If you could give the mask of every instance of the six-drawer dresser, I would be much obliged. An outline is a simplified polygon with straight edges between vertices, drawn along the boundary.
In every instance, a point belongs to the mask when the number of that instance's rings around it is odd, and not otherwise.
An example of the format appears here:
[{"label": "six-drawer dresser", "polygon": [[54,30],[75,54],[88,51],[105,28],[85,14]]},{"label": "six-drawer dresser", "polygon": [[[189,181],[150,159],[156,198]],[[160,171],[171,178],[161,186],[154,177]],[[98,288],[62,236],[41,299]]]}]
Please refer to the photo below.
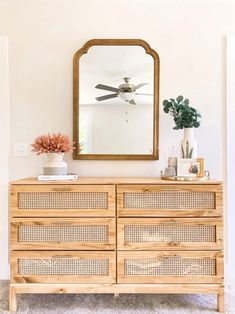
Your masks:
[{"label": "six-drawer dresser", "polygon": [[11,312],[17,309],[16,294],[25,293],[112,293],[116,295],[120,293],[206,293],[218,294],[218,311],[224,312],[224,276],[223,237],[223,192],[222,183],[218,181],[208,181],[186,182],[166,181],[154,178],[91,178],[87,177],[72,181],[38,181],[35,177],[12,182],[10,186],[10,221],[11,251],[10,255],[11,275],[9,303]]}]

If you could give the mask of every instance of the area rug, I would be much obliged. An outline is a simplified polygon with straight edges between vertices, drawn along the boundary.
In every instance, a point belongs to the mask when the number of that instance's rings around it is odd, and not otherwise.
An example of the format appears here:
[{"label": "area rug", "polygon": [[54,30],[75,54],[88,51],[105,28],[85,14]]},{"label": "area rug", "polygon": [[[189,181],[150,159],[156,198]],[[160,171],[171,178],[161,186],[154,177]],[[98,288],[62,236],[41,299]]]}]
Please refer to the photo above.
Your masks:
[{"label": "area rug", "polygon": [[[215,295],[187,295],[135,294],[126,294],[115,297],[110,294],[73,294],[61,295],[39,294],[28,294],[26,295],[18,295],[17,299],[18,303],[18,308],[17,313],[31,314],[70,314],[95,314],[154,314],[202,314],[218,314],[217,309],[217,299]],[[0,281],[0,314],[8,314],[8,281]],[[235,314],[235,301],[235,296],[227,295],[226,298],[226,314]]]}]

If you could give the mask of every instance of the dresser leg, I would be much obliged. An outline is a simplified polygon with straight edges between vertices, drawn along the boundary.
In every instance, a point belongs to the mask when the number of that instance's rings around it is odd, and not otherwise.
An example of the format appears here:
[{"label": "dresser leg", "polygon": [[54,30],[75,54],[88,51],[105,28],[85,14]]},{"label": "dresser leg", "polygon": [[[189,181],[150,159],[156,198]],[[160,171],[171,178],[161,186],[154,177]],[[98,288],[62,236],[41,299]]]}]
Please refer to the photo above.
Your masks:
[{"label": "dresser leg", "polygon": [[9,290],[9,311],[12,312],[16,312],[17,308],[17,302],[16,298],[15,289],[14,287],[10,287]]},{"label": "dresser leg", "polygon": [[224,291],[222,288],[220,292],[217,296],[217,302],[218,312],[223,313],[224,313]]}]

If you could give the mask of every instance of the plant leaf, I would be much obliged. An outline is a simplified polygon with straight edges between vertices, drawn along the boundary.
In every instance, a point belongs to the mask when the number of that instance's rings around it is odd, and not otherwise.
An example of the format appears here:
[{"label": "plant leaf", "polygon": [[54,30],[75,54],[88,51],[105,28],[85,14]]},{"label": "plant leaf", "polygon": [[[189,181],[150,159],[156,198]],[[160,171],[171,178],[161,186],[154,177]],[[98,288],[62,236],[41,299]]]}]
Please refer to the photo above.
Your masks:
[{"label": "plant leaf", "polygon": [[163,106],[167,106],[169,102],[167,101],[169,100],[164,100],[163,102]]},{"label": "plant leaf", "polygon": [[189,105],[189,99],[186,98],[184,101],[185,106],[186,105]]},{"label": "plant leaf", "polygon": [[182,144],[181,146],[182,158],[185,158],[184,155],[185,157],[184,153],[184,149]]},{"label": "plant leaf", "polygon": [[190,149],[189,158],[192,158],[193,148]]},{"label": "plant leaf", "polygon": [[193,124],[194,127],[197,128],[200,126],[200,122],[196,121],[194,121]]},{"label": "plant leaf", "polygon": [[181,95],[177,97],[176,100],[179,104],[183,99],[183,95],[182,97]]}]

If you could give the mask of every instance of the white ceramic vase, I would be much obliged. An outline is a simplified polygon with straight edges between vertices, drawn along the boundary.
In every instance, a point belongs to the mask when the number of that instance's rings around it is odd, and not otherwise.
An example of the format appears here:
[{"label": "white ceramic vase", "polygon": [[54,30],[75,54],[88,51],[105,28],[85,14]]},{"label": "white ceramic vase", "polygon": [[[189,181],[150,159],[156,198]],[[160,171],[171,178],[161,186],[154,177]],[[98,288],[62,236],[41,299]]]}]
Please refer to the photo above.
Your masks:
[{"label": "white ceramic vase", "polygon": [[44,165],[44,175],[66,175],[68,170],[67,163],[63,160],[64,154],[65,153],[49,153],[47,154],[48,160]]},{"label": "white ceramic vase", "polygon": [[184,137],[182,141],[181,142],[181,158],[197,158],[197,143],[194,137],[194,129],[192,128],[184,128]]}]

